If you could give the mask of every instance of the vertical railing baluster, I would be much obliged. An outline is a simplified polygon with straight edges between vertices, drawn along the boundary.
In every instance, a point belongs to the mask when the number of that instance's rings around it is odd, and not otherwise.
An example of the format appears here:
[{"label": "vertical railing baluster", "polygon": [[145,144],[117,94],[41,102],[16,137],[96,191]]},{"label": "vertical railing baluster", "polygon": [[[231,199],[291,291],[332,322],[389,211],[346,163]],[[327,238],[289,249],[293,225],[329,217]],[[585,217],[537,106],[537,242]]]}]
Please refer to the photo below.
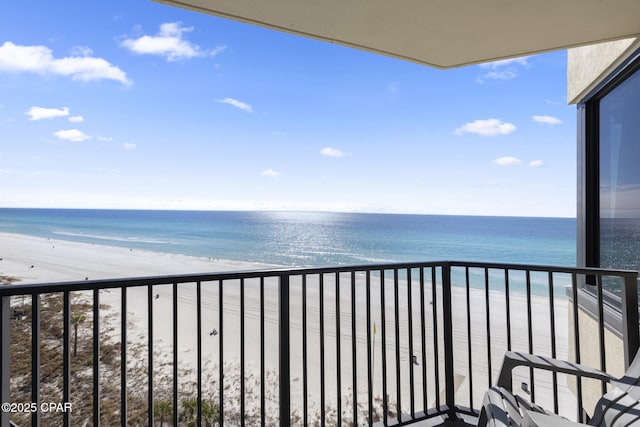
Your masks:
[{"label": "vertical railing baluster", "polygon": [[386,318],[385,314],[386,310],[385,303],[385,271],[383,268],[380,272],[380,277],[381,289],[380,293],[381,303],[381,355],[382,371],[383,393],[383,417],[384,425],[388,425],[388,404],[387,381],[387,372],[386,343]]},{"label": "vertical railing baluster", "polygon": [[506,313],[506,321],[507,343],[507,351],[511,351],[512,347],[511,324],[511,318],[510,295],[509,269],[505,268],[504,270],[505,284],[505,291]]},{"label": "vertical railing baluster", "polygon": [[224,427],[224,332],[223,321],[224,317],[223,312],[224,307],[223,304],[223,279],[218,279],[218,314],[219,318],[218,322],[219,328],[219,380],[219,427]]},{"label": "vertical railing baluster", "polygon": [[409,351],[409,378],[410,412],[411,418],[415,418],[414,379],[414,359],[413,336],[413,317],[412,294],[412,290],[411,269],[407,267],[406,271],[407,277],[406,281],[407,285],[408,311],[408,329]]},{"label": "vertical railing baluster", "polygon": [[121,386],[121,394],[120,398],[121,402],[121,427],[127,427],[128,422],[127,419],[128,404],[127,406],[127,288],[123,286],[121,289],[121,355],[120,359],[121,363],[121,372],[120,376]]},{"label": "vertical railing baluster", "polygon": [[99,289],[93,289],[93,349],[92,353],[93,361],[93,426],[98,427],[101,425],[100,420],[100,411],[101,407],[100,402],[100,369],[99,365],[100,357],[100,348],[99,303]]},{"label": "vertical railing baluster", "polygon": [[419,273],[420,281],[420,307],[421,331],[422,371],[422,384],[423,400],[422,404],[423,406],[423,413],[427,414],[429,409],[428,404],[427,371],[426,338],[426,327],[425,304],[425,291],[424,293],[425,282],[424,267],[420,267]]},{"label": "vertical railing baluster", "polygon": [[367,368],[368,390],[368,425],[373,426],[373,390],[374,384],[372,360],[374,356],[375,349],[372,345],[372,339],[371,335],[372,331],[371,313],[371,309],[370,305],[371,301],[371,293],[370,270],[366,270],[365,277],[366,304],[367,344],[368,353],[367,354]]},{"label": "vertical railing baluster", "polygon": [[394,287],[394,315],[395,337],[395,356],[396,378],[396,408],[397,418],[399,422],[402,422],[401,390],[401,378],[400,355],[400,338],[399,315],[399,278],[398,276],[399,272],[397,268],[393,270],[394,277],[393,281]]},{"label": "vertical railing baluster", "polygon": [[201,282],[197,280],[196,287],[196,314],[197,354],[197,388],[196,392],[198,405],[197,410],[197,424],[198,426],[202,425],[202,307],[201,286]]},{"label": "vertical railing baluster", "polygon": [[240,280],[240,421],[241,427],[244,427],[245,413],[245,282],[243,277]]},{"label": "vertical railing baluster", "polygon": [[470,409],[474,410],[473,393],[473,372],[472,365],[473,361],[472,342],[471,315],[470,282],[469,267],[465,265],[465,282],[466,304],[467,332],[467,348],[469,388]]},{"label": "vertical railing baluster", "polygon": [[266,426],[265,389],[265,337],[265,305],[264,282],[264,276],[260,276],[260,281],[260,391],[261,413],[261,426]]},{"label": "vertical railing baluster", "polygon": [[[605,333],[603,294],[603,290],[602,275],[598,275],[596,278],[597,304],[598,314],[599,336],[600,367],[599,368],[601,371],[606,372]],[[601,381],[601,391],[603,395],[606,394],[607,388],[607,384],[605,381]]]},{"label": "vertical railing baluster", "polygon": [[337,406],[337,425],[342,425],[342,401],[341,378],[341,350],[340,305],[340,273],[336,270],[335,277],[335,293],[336,337],[336,366]]},{"label": "vertical railing baluster", "polygon": [[488,384],[493,384],[492,365],[492,350],[491,328],[490,303],[489,290],[489,271],[487,267],[484,267],[484,281],[485,303],[486,332],[487,343],[487,364],[488,380]]},{"label": "vertical railing baluster", "polygon": [[355,271],[351,271],[351,329],[352,351],[352,372],[353,414],[353,425],[358,426],[358,407],[357,394],[358,390],[357,385],[357,355],[356,351],[357,347],[356,336],[356,295],[355,288],[356,276]]},{"label": "vertical railing baluster", "polygon": [[[71,355],[70,351],[71,335],[71,295],[70,291],[64,291],[63,294],[63,402],[67,403],[71,401],[70,393],[71,375]],[[63,425],[67,427],[70,426],[70,411],[63,411]]]},{"label": "vertical railing baluster", "polygon": [[302,278],[302,324],[303,354],[303,407],[303,425],[308,426],[308,360],[307,337],[307,275],[303,273]]},{"label": "vertical railing baluster", "polygon": [[[533,344],[532,309],[531,280],[530,271],[528,268],[525,272],[526,286],[527,317],[528,345],[528,350],[529,354],[534,354]],[[530,367],[529,371],[530,385],[530,393],[531,401],[535,403],[535,386],[534,369]]]},{"label": "vertical railing baluster", "polygon": [[[549,290],[550,310],[550,325],[551,347],[551,356],[553,359],[557,357],[555,316],[555,301],[554,290],[553,273],[549,270],[548,275]],[[557,373],[553,371],[552,375],[554,411],[557,414],[559,410],[558,393]]]},{"label": "vertical railing baluster", "polygon": [[148,386],[148,426],[154,426],[155,411],[154,392],[154,349],[153,318],[153,305],[154,297],[152,285],[147,285],[147,299],[148,311],[147,315],[148,331],[148,380],[147,378]]},{"label": "vertical railing baluster", "polygon": [[[572,312],[573,314],[574,343],[576,363],[581,363],[580,350],[580,342],[579,319],[578,314],[579,304],[578,300],[577,277],[575,271],[572,275],[572,286],[573,308]],[[582,384],[581,377],[576,377],[576,383],[578,406],[578,415],[577,413],[578,422],[582,423],[584,419],[583,414],[582,397]]]},{"label": "vertical railing baluster", "polygon": [[[433,333],[434,363],[434,375],[435,389],[434,388],[435,395],[436,407],[439,411],[441,405],[439,389],[440,391],[440,381],[439,356],[440,352],[439,349],[438,330],[437,289],[436,268],[435,266],[431,268],[432,282],[432,297],[431,305],[432,309]],[[441,273],[444,279],[444,270],[441,269]]]},{"label": "vertical railing baluster", "polygon": [[455,408],[455,379],[454,356],[453,339],[452,296],[451,268],[450,264],[443,264],[442,269],[442,276],[443,289],[442,293],[443,315],[444,360],[445,364],[446,398],[446,404],[448,408],[449,420],[457,420]]},{"label": "vertical railing baluster", "polygon": [[174,282],[172,292],[172,319],[173,359],[173,425],[176,426],[178,425],[178,371],[178,286],[177,282]]},{"label": "vertical railing baluster", "polygon": [[[31,402],[35,402],[39,408],[41,403],[40,390],[41,364],[40,344],[41,328],[40,316],[41,312],[40,301],[40,293],[32,293],[32,322],[31,326],[32,338],[31,391],[32,395]],[[31,416],[32,426],[37,427],[41,425],[41,411],[34,411]]]},{"label": "vertical railing baluster", "polygon": [[[1,296],[0,301],[1,305],[0,310],[0,367],[2,375],[0,377],[0,403],[11,403],[10,382],[11,377],[10,362],[11,334],[11,296]],[[9,411],[0,411],[0,425],[4,426],[8,426],[10,421]]]},{"label": "vertical railing baluster", "polygon": [[279,404],[280,426],[285,427],[290,425],[290,307],[289,303],[290,291],[290,278],[289,274],[281,274],[279,282],[279,385]]},{"label": "vertical railing baluster", "polygon": [[321,405],[320,409],[321,421],[321,425],[325,425],[326,418],[325,414],[326,410],[325,387],[325,354],[324,331],[324,274],[320,272],[319,277],[319,329],[320,349],[320,397]]}]

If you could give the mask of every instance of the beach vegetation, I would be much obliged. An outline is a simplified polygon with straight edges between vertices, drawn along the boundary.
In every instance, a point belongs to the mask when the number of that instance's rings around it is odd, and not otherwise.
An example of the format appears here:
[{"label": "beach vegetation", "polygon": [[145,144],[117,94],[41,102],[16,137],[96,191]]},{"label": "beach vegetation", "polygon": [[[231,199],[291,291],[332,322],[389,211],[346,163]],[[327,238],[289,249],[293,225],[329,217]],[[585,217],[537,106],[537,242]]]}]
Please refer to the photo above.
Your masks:
[{"label": "beach vegetation", "polygon": [[17,277],[10,276],[8,275],[4,275],[0,274],[0,285],[10,285],[19,280]]},{"label": "beach vegetation", "polygon": [[73,356],[76,357],[77,353],[78,333],[78,329],[79,325],[85,322],[86,318],[87,317],[83,314],[75,314],[77,315],[72,315],[70,321],[74,329],[74,337],[73,352]]},{"label": "beach vegetation", "polygon": [[220,419],[220,414],[219,407],[217,403],[213,403],[206,401],[202,401],[202,418],[205,423],[207,427],[213,426],[219,423]]},{"label": "beach vegetation", "polygon": [[[31,382],[33,333],[39,337],[40,377],[40,396],[43,401],[58,401],[63,391],[64,347],[69,349],[71,373],[70,402],[73,406],[72,425],[90,425],[95,407],[99,405],[101,425],[119,425],[122,420],[122,410],[126,408],[128,425],[146,425],[148,410],[149,341],[132,317],[127,316],[128,327],[126,352],[126,403],[121,402],[122,347],[122,316],[118,309],[101,303],[97,319],[94,314],[94,302],[91,291],[71,292],[70,321],[68,335],[64,329],[64,293],[41,294],[36,300],[29,295],[15,301],[22,314],[21,320],[11,320],[11,393],[15,402],[30,402],[32,398]],[[261,376],[251,374],[245,377],[244,413],[239,404],[241,397],[240,387],[233,387],[240,383],[240,364],[237,360],[225,361],[221,367],[210,359],[203,368],[202,384],[208,384],[199,400],[195,396],[197,372],[187,363],[180,366],[177,373],[179,380],[178,405],[173,405],[174,369],[171,348],[156,340],[153,344],[153,364],[154,426],[169,427],[197,426],[198,406],[201,412],[201,426],[213,427],[221,421],[220,392],[221,369],[225,374],[224,401],[225,407],[224,420],[234,426],[243,420],[249,425],[259,425],[263,409],[266,422],[270,426],[278,422],[278,409],[268,403],[262,408],[260,404]],[[268,369],[265,373],[265,402],[277,401],[278,373]],[[54,413],[42,413],[42,424],[49,426],[62,425],[62,418]],[[39,331],[32,330],[33,305],[39,302]],[[323,408],[327,420],[335,420],[337,416],[335,403]],[[291,423],[298,425],[304,423],[300,409],[294,408],[291,414]],[[30,421],[28,414],[16,414],[11,419],[19,425],[28,425]],[[93,352],[94,328],[99,330],[98,338],[99,358]],[[321,409],[315,408],[309,412],[309,420],[321,420]],[[99,376],[99,403],[93,393],[96,371]],[[180,421],[174,426],[172,417],[177,417]],[[63,342],[67,335],[69,342]],[[329,421],[325,425],[334,425]]]},{"label": "beach vegetation", "polygon": [[[93,302],[88,293],[71,292],[71,324],[74,328],[71,367],[71,383],[72,425],[90,425],[94,407],[93,384],[94,379],[93,328]],[[42,294],[39,299],[40,305],[40,387],[42,401],[58,401],[62,395],[64,355],[63,311],[64,301],[62,294]],[[100,425],[119,425],[121,421],[120,381],[121,365],[120,327],[116,327],[120,317],[108,304],[100,304],[99,328],[100,332],[99,346],[100,354],[98,361],[100,380]],[[22,317],[11,321],[11,392],[14,402],[30,402],[32,398],[31,380],[32,358],[32,299],[28,296],[17,305]],[[148,373],[146,358],[148,347],[145,342],[131,337],[127,342],[127,415],[130,425],[145,425],[148,409],[147,390],[138,386],[145,383]],[[171,403],[172,365],[166,355],[154,351],[154,394],[159,400],[154,403],[154,412],[157,425],[170,427],[174,409]],[[202,426],[212,427],[220,421],[220,411],[214,395],[203,396],[201,404]],[[197,422],[198,401],[194,398],[184,398],[180,409],[180,426],[195,426]],[[49,426],[62,425],[62,416],[53,412],[42,414],[42,424]],[[30,425],[30,416],[26,413],[13,415],[11,420],[19,425]],[[181,386],[180,394],[184,396],[193,395],[194,384],[186,380]],[[190,370],[179,369],[180,378],[188,378]],[[208,383],[213,383],[212,378],[207,378]]]},{"label": "beach vegetation", "polygon": [[[179,420],[185,422],[187,427],[195,427],[197,423],[198,401],[196,398],[188,398],[181,401],[182,407]],[[205,427],[212,427],[218,423],[220,414],[218,404],[203,400],[201,403],[201,412],[202,422]]]},{"label": "beach vegetation", "polygon": [[198,403],[197,399],[193,398],[188,398],[181,401],[182,410],[181,408],[179,419],[187,423],[185,424],[189,427],[195,426],[197,419],[197,413]]},{"label": "beach vegetation", "polygon": [[154,414],[156,418],[159,418],[160,423],[160,427],[164,427],[164,423],[173,415],[173,410],[172,403],[167,400],[163,400],[154,402]]}]

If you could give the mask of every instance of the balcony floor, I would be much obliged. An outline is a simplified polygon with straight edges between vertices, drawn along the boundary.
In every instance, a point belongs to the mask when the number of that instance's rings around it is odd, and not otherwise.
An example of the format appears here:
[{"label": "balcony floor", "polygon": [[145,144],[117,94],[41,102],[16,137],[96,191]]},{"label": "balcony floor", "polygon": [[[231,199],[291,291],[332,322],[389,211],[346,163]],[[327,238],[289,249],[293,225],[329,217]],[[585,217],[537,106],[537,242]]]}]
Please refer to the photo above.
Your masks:
[{"label": "balcony floor", "polygon": [[[477,427],[478,417],[463,413],[456,414],[459,418],[455,420],[450,419],[443,416],[437,416],[426,420],[422,420],[407,424],[402,424],[413,427]],[[381,427],[385,425],[382,422],[373,424],[376,427]],[[392,426],[397,424],[391,423],[387,425]]]}]

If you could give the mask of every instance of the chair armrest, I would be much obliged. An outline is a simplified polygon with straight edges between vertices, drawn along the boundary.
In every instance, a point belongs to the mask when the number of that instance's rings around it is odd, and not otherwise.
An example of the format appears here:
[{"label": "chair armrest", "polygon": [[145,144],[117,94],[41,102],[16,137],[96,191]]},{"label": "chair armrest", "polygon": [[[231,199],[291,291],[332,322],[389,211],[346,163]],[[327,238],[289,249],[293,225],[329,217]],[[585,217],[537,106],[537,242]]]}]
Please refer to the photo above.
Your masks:
[{"label": "chair armrest", "polygon": [[568,427],[585,426],[588,424],[585,424],[574,422],[555,414],[530,411],[525,410],[523,418],[520,427]]},{"label": "chair armrest", "polygon": [[575,375],[581,377],[586,377],[605,381],[609,382],[617,378],[599,370],[575,363],[559,360],[547,357],[509,351],[505,353],[501,370],[498,379],[497,386],[502,387],[508,391],[512,391],[512,370],[518,366],[523,366],[555,372]]}]

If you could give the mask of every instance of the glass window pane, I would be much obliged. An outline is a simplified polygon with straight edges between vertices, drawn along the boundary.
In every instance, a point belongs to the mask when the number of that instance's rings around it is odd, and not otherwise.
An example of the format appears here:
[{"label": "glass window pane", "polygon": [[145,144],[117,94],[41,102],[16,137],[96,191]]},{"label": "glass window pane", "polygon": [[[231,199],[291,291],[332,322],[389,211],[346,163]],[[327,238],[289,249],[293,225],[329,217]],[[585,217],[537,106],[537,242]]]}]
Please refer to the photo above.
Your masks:
[{"label": "glass window pane", "polygon": [[637,72],[604,97],[600,102],[600,132],[599,136],[600,146],[600,266],[608,268],[640,269],[640,72]]}]

